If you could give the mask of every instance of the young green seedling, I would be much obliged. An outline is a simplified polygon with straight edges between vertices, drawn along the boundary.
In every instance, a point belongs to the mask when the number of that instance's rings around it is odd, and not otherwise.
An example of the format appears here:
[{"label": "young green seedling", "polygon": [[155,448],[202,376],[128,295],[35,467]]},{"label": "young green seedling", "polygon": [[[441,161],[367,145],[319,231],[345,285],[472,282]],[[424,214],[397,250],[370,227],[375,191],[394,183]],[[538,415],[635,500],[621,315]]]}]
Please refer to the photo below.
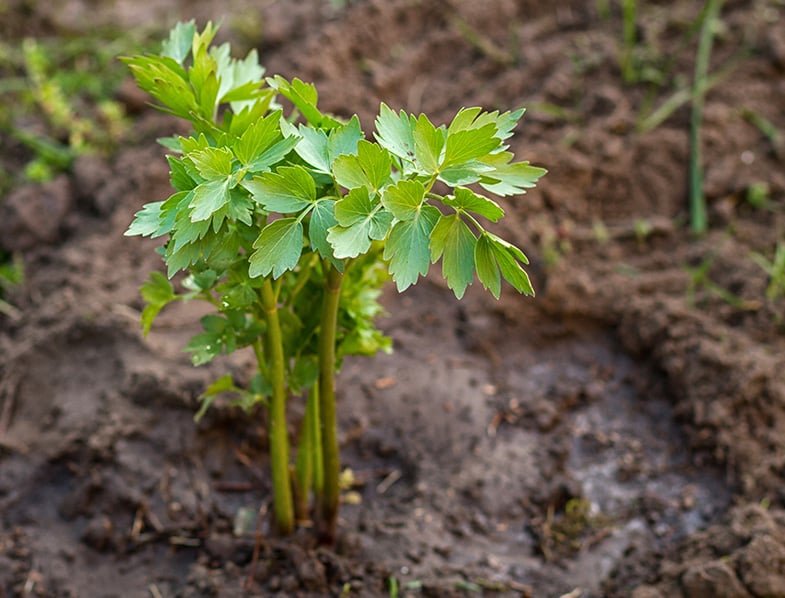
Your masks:
[{"label": "young green seedling", "polygon": [[[514,160],[507,143],[524,110],[501,113],[472,108],[461,109],[447,126],[436,126],[424,115],[415,116],[381,105],[373,137],[367,138],[356,115],[344,122],[319,111],[315,86],[279,76],[265,77],[254,50],[243,59],[231,58],[229,45],[210,46],[216,30],[210,23],[199,33],[193,22],[177,24],[159,54],[124,58],[141,87],[161,103],[158,108],[192,122],[192,135],[165,139],[174,194],[166,200],[145,204],[126,233],[165,239],[161,252],[170,277],[182,270],[188,274],[179,293],[166,276],[155,272],[141,290],[147,305],[141,317],[145,334],[164,305],[179,299],[201,299],[215,309],[201,320],[204,330],[186,346],[195,365],[207,363],[218,355],[249,347],[257,358],[257,373],[245,387],[226,375],[207,388],[199,416],[219,393],[234,393],[237,404],[247,408],[260,404],[267,406],[275,524],[281,533],[291,533],[297,518],[309,517],[309,495],[313,494],[319,535],[326,541],[334,540],[340,489],[334,377],[344,356],[390,350],[390,341],[374,327],[380,289],[390,275],[401,292],[415,283],[439,260],[449,286],[460,299],[475,277],[498,299],[503,277],[520,293],[534,294],[524,269],[527,259],[518,248],[485,229],[485,221],[496,222],[505,215],[501,206],[478,189],[502,196],[517,195],[532,187],[545,170]],[[285,406],[289,397],[308,395],[296,462],[292,468]],[[278,100],[282,95],[295,108],[286,115]]]}]

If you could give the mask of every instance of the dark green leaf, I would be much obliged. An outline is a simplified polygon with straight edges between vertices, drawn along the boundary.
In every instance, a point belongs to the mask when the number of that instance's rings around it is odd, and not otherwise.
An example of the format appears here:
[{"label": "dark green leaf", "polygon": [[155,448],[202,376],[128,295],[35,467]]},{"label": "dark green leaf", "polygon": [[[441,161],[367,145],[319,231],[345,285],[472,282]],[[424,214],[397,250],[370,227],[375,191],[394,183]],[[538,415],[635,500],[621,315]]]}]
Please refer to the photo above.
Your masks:
[{"label": "dark green leaf", "polygon": [[469,228],[460,218],[458,214],[453,214],[448,216],[441,216],[432,231],[430,245],[432,262],[435,263],[441,256],[442,260],[442,274],[458,299],[462,297],[467,286],[472,283],[474,267],[474,249],[476,238]]},{"label": "dark green leaf", "polygon": [[501,290],[501,278],[495,255],[490,241],[487,235],[483,234],[479,238],[475,247],[475,264],[478,278],[485,289],[489,290],[496,299],[499,298]]},{"label": "dark green leaf", "polygon": [[487,155],[500,145],[500,141],[496,136],[497,131],[494,124],[489,124],[479,128],[462,130],[448,134],[442,167],[446,167],[463,164],[467,162]]},{"label": "dark green leaf", "polygon": [[309,238],[312,248],[316,250],[323,258],[330,258],[333,254],[332,248],[327,239],[328,229],[336,225],[334,213],[335,202],[333,200],[324,198],[317,201],[310,215],[309,232]]}]

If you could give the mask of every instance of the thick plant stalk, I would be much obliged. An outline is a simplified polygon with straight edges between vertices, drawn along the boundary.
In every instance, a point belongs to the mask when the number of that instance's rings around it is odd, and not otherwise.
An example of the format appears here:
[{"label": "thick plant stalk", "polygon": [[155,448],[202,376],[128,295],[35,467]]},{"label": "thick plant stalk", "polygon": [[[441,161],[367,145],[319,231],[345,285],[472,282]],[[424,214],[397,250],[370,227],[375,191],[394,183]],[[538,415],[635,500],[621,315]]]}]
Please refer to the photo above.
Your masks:
[{"label": "thick plant stalk", "polygon": [[267,324],[266,343],[266,350],[270,381],[272,392],[269,405],[269,439],[273,489],[274,517],[277,531],[285,536],[294,530],[294,515],[289,466],[289,442],[286,418],[286,401],[285,364],[281,330],[278,315],[277,301],[271,282],[267,279],[261,289],[261,296]]},{"label": "thick plant stalk", "polygon": [[335,542],[338,509],[340,496],[339,479],[340,470],[335,395],[335,353],[337,318],[342,278],[342,274],[331,265],[325,264],[326,275],[325,292],[322,310],[319,344],[319,401],[320,429],[322,441],[323,475],[323,489],[318,495],[318,522],[320,539],[326,543]]},{"label": "thick plant stalk", "polygon": [[716,22],[718,18],[722,4],[722,0],[709,0],[701,29],[697,54],[693,87],[693,96],[690,129],[689,195],[691,226],[692,231],[697,234],[703,234],[707,228],[706,208],[703,187],[702,154],[700,135],[702,123],[704,102],[707,86],[708,70]]}]

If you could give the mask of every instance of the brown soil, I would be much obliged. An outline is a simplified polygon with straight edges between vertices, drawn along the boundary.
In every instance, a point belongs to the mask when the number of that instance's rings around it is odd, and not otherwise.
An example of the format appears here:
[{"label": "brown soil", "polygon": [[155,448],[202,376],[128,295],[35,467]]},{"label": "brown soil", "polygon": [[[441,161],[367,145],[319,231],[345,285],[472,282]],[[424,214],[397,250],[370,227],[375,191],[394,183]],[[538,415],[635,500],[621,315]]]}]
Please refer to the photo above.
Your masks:
[{"label": "brown soil", "polygon": [[[225,18],[222,35],[245,47],[258,46],[269,71],[316,82],[325,109],[343,116],[357,110],[368,132],[380,101],[444,121],[460,106],[531,107],[512,150],[550,171],[537,190],[508,202],[504,231],[530,254],[537,299],[524,299],[508,291],[498,303],[475,287],[458,303],[435,275],[402,296],[389,289],[382,326],[395,340],[393,355],[347,361],[339,379],[343,465],[353,470],[360,504],[344,504],[338,547],[314,547],[307,529],[290,539],[274,539],[256,513],[270,501],[262,412],[253,420],[220,405],[195,426],[195,400],[207,382],[228,369],[242,375],[251,361],[244,354],[195,370],[181,351],[198,318],[190,305],[164,312],[147,341],[140,338],[138,286],[159,263],[152,244],[121,236],[140,204],[168,196],[167,164],[154,140],[179,125],[143,107],[127,87],[121,96],[136,119],[125,148],[109,158],[81,157],[71,173],[43,186],[19,188],[0,201],[0,246],[24,257],[26,281],[10,298],[23,314],[18,320],[0,316],[0,596],[387,596],[390,577],[406,596],[634,596],[638,598],[785,596],[785,302],[766,299],[767,274],[748,257],[753,250],[771,256],[785,229],[784,149],[744,118],[753,111],[785,132],[785,6],[774,0],[727,1],[711,68],[737,66],[707,94],[703,138],[711,232],[697,240],[686,231],[687,106],[649,133],[637,132],[638,117],[668,98],[674,81],[691,77],[696,39],[684,37],[702,4],[685,0],[643,3],[640,34],[667,78],[664,86],[625,85],[619,69],[621,15],[600,19],[592,2],[413,0],[285,3],[220,2]],[[165,27],[178,18],[220,18],[212,2],[73,2],[8,2],[2,34],[87,34],[97,27]],[[769,206],[757,209],[744,199],[749,186],[763,182],[771,189]],[[711,286],[692,287],[690,271],[709,259]],[[2,144],[13,163],[13,144]]]}]

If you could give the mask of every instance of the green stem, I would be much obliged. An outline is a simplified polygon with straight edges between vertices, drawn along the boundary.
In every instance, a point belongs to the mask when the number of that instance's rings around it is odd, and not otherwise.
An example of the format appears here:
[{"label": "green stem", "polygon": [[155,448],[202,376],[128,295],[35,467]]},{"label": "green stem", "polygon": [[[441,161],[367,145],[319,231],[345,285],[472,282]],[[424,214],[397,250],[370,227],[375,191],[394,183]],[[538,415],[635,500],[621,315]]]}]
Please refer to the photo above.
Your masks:
[{"label": "green stem", "polygon": [[709,0],[701,30],[697,54],[693,87],[693,96],[690,129],[689,195],[692,232],[703,235],[707,228],[706,206],[703,189],[702,152],[700,137],[708,71],[715,26],[722,4],[722,0]]},{"label": "green stem", "polygon": [[338,508],[340,495],[339,480],[340,471],[335,394],[335,354],[337,319],[340,295],[340,289],[343,276],[332,265],[325,263],[325,291],[322,309],[319,344],[319,401],[320,429],[322,441],[323,476],[323,490],[318,496],[319,534],[322,541],[326,543],[335,542]]},{"label": "green stem", "polygon": [[317,400],[318,390],[318,385],[317,384],[309,391],[304,418],[301,425],[301,431],[295,466],[295,505],[296,515],[299,522],[309,521],[308,506],[308,500],[311,489],[314,485],[315,459],[315,444],[316,440],[314,433],[315,424],[314,420],[318,418]]},{"label": "green stem", "polygon": [[273,488],[273,497],[274,513],[277,530],[284,535],[290,534],[294,528],[294,518],[289,466],[289,443],[286,418],[286,400],[285,365],[282,336],[279,320],[277,303],[272,283],[267,278],[261,288],[261,297],[267,323],[266,339],[267,365],[269,369],[269,379],[272,389],[272,393],[269,406],[269,438]]}]

